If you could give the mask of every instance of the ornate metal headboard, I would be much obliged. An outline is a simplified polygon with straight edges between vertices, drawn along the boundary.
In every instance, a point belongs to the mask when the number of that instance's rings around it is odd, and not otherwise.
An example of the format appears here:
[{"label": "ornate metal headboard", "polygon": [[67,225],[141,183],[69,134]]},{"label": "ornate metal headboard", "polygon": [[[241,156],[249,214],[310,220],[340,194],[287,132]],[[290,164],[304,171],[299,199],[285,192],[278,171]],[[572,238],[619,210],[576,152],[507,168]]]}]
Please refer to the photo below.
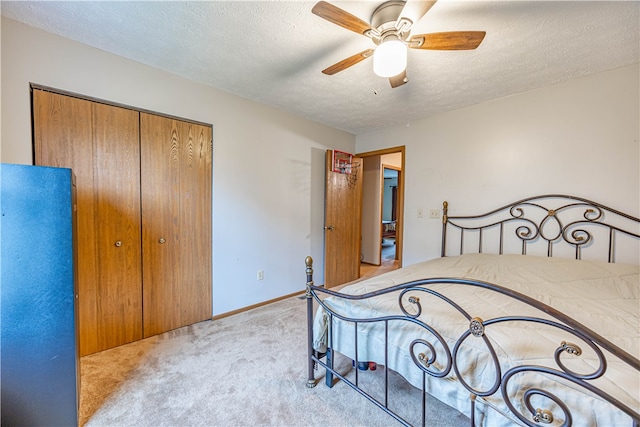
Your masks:
[{"label": "ornate metal headboard", "polygon": [[[553,194],[526,198],[483,214],[471,216],[448,216],[448,202],[443,203],[443,223],[441,255],[447,257],[447,244],[459,244],[459,255],[469,252],[480,253],[485,252],[490,240],[495,246],[488,251],[494,253],[516,253],[527,254],[527,249],[533,245],[542,246],[548,257],[554,256],[554,249],[562,247],[575,251],[575,259],[581,259],[583,248],[592,247],[597,239],[598,246],[606,249],[608,263],[616,261],[616,250],[622,251],[638,263],[640,243],[640,219],[592,201],[574,196]],[[454,241],[453,231],[459,234],[459,243]]]}]

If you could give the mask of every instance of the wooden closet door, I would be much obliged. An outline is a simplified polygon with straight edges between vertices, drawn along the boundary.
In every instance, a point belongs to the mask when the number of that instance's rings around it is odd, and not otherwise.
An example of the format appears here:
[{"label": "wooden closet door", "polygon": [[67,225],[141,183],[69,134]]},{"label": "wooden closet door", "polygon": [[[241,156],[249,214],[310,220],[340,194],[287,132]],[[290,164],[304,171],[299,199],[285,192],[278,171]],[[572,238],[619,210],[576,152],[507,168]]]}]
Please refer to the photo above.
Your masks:
[{"label": "wooden closet door", "polygon": [[211,191],[212,131],[210,127],[145,113],[141,113],[141,192],[142,198],[144,335],[149,336],[211,318],[212,313],[211,290]]},{"label": "wooden closet door", "polygon": [[137,111],[102,104],[93,103],[93,131],[95,168],[94,191],[97,266],[96,277],[98,299],[96,298],[97,326],[100,332],[97,352],[143,338],[142,307],[142,289],[141,242],[139,118]]},{"label": "wooden closet door", "polygon": [[67,167],[72,169],[76,177],[77,192],[78,300],[80,355],[86,355],[142,338],[142,303],[140,239],[139,117],[136,111],[101,104],[40,90],[33,90],[33,112],[35,159],[37,165]]}]

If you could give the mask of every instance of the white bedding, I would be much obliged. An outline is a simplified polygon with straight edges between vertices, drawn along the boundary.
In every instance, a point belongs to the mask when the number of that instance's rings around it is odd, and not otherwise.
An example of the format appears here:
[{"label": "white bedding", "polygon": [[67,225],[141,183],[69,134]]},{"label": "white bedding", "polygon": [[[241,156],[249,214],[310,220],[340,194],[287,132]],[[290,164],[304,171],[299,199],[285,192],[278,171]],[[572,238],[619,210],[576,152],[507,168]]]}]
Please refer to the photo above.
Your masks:
[{"label": "white bedding", "polygon": [[[446,257],[410,266],[345,287],[341,292],[349,294],[363,294],[394,285],[426,278],[450,277],[475,279],[500,285],[522,293],[551,306],[599,334],[636,358],[640,354],[639,313],[640,276],[638,266],[531,256],[470,254],[457,257]],[[564,341],[574,342],[582,348],[583,356],[562,356],[569,368],[578,372],[593,371],[597,365],[597,358],[586,344],[571,335],[537,324],[518,322],[488,328],[486,332],[501,360],[502,374],[512,366],[521,364],[549,366],[558,369],[553,359],[553,351]],[[484,320],[509,315],[533,316],[550,318],[539,311],[511,299],[479,288],[458,285],[436,284],[428,287],[442,293],[463,307],[470,315]],[[586,400],[583,392],[569,392],[562,388],[553,391],[570,406],[575,425],[629,426],[630,419],[601,400]],[[416,336],[417,326],[406,322],[391,322],[388,365],[415,386],[421,389],[422,373],[415,365],[408,352],[409,344]],[[613,358],[605,352],[610,365],[605,377],[593,382],[634,410],[640,412],[640,373]],[[421,292],[417,294],[424,309],[420,319],[441,333],[451,349],[458,338],[469,326],[469,322],[456,311],[436,298]],[[474,387],[485,390],[495,381],[495,371],[488,362],[487,351],[482,339],[469,336],[461,348],[458,363],[462,366],[461,375]],[[399,313],[397,293],[363,301],[350,301],[333,297],[324,300],[336,312],[352,318],[363,318]],[[469,416],[469,392],[456,382],[453,370],[445,379],[427,377],[427,392]],[[384,341],[383,324],[360,324],[358,331],[358,360],[384,363]],[[483,403],[493,406],[504,412],[508,412],[498,392],[478,403],[477,421],[481,426],[512,425],[510,421],[493,411],[482,410]],[[335,320],[333,327],[333,349],[354,359],[354,327]],[[321,308],[314,319],[314,348],[322,352],[326,349],[327,315]],[[528,386],[540,381],[540,375],[529,375],[519,379]],[[438,368],[443,366],[442,352],[438,352]],[[421,337],[434,341],[420,329]],[[558,418],[562,413],[555,407],[554,414]],[[513,400],[518,408],[519,400]],[[397,329],[404,329],[399,335]]]}]

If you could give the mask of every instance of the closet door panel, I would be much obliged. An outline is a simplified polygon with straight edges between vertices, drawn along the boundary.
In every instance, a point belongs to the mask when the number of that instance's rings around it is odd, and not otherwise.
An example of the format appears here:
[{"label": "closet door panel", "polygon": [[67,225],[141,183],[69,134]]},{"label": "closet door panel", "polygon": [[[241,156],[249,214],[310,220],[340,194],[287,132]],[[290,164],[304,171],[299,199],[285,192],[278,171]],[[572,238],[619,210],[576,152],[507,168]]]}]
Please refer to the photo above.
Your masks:
[{"label": "closet door panel", "polygon": [[33,90],[33,121],[35,165],[71,168],[76,178],[77,216],[77,243],[78,327],[80,356],[98,351],[98,320],[97,301],[98,297],[96,275],[97,266],[95,217],[96,213],[93,201],[94,193],[94,166],[92,132],[92,102],[39,90]]},{"label": "closet door panel", "polygon": [[211,318],[211,128],[155,115],[141,113],[141,172],[143,251],[144,335],[149,336]]},{"label": "closet door panel", "polygon": [[211,253],[211,162],[212,158],[211,147],[212,136],[211,127],[190,123],[182,123],[183,143],[181,147],[180,191],[181,195],[180,222],[181,259],[180,266],[180,275],[183,281],[181,315],[183,323],[190,324],[210,318],[212,314],[211,297],[212,258]]},{"label": "closet door panel", "polygon": [[141,112],[141,188],[142,202],[143,298],[144,302],[143,313],[145,337],[161,333],[181,326],[179,320],[181,303],[180,299],[179,254],[179,199],[180,195],[179,178],[179,159],[180,141],[178,131],[175,127],[175,121]]},{"label": "closet door panel", "polygon": [[131,342],[142,338],[142,295],[140,201],[140,190],[139,113],[132,110],[95,103],[93,107],[93,124],[94,156],[96,167],[94,195],[97,251],[96,281],[98,289],[97,310],[99,314],[98,329],[104,332],[99,335],[99,350],[105,349]]},{"label": "closet door panel", "polygon": [[139,114],[135,111],[35,89],[33,95],[36,164],[71,168],[76,176],[77,193],[78,267],[78,304],[80,356],[86,355],[142,338],[139,170]]}]

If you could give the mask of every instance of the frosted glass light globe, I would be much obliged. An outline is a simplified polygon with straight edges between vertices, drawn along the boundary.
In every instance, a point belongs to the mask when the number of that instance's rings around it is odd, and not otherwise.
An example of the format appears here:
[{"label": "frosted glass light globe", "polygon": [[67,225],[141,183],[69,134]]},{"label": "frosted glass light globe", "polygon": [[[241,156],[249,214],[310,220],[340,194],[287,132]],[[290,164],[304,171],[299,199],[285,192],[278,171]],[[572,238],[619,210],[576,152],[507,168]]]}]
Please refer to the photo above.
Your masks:
[{"label": "frosted glass light globe", "polygon": [[377,47],[373,55],[373,69],[375,74],[381,77],[389,78],[397,75],[406,69],[407,61],[407,46],[402,42],[398,40],[391,40],[384,42]]}]

